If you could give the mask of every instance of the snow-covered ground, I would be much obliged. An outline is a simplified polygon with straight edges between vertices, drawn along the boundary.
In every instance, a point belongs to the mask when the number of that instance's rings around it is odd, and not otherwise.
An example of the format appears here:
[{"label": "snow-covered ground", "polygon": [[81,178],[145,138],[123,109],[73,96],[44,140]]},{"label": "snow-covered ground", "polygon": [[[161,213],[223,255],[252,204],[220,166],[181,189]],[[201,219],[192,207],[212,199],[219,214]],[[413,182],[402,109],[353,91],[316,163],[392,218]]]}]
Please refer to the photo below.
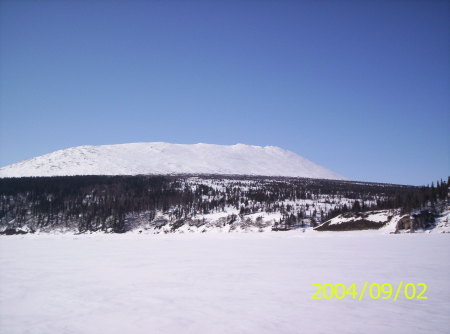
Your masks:
[{"label": "snow-covered ground", "polygon": [[[128,234],[120,235],[33,235],[0,237],[0,333],[24,333],[42,334],[125,333],[191,334],[230,333],[280,334],[287,333],[408,333],[450,333],[450,242],[447,234],[382,234],[378,231],[344,232],[301,232],[297,230],[284,233],[151,235]],[[428,284],[427,300],[408,300],[403,297],[396,300],[353,300],[350,295],[343,299],[311,299],[315,289],[311,283],[356,283],[360,290],[365,281],[397,285],[400,281]]]},{"label": "snow-covered ground", "polygon": [[[368,213],[367,216],[361,216],[360,219],[364,219],[372,222],[381,223],[385,223],[388,221],[389,215],[389,211],[387,210],[381,210],[383,211],[379,211]],[[353,214],[349,217],[343,217],[342,215],[338,215],[340,216],[335,217],[328,222],[329,225],[337,225],[353,221],[357,219]]]},{"label": "snow-covered ground", "polygon": [[246,175],[287,176],[342,180],[346,178],[295,153],[273,146],[258,146],[241,144],[231,145],[217,145],[200,143],[196,144],[175,144],[160,142],[135,143],[112,145],[74,147],[57,151],[0,168],[0,177],[49,176],[74,175],[126,175],[149,174],[223,174]]},{"label": "snow-covered ground", "polygon": [[445,233],[450,233],[450,210],[445,210],[436,220],[436,228],[434,229],[436,232]]}]

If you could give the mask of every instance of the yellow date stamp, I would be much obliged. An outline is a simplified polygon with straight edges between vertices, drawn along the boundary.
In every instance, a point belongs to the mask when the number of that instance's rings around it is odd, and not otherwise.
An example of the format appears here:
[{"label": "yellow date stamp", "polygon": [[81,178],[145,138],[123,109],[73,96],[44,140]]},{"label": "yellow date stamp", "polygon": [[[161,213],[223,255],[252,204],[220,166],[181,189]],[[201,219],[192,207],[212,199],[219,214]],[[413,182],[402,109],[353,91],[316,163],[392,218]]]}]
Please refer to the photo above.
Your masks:
[{"label": "yellow date stamp", "polygon": [[353,299],[361,301],[363,298],[378,299],[388,299],[392,298],[395,302],[398,298],[415,299],[429,299],[425,294],[428,286],[424,283],[408,283],[400,282],[396,287],[389,283],[370,283],[366,281],[361,288],[358,288],[356,283],[351,284],[348,286],[342,283],[333,284],[329,283],[322,284],[320,283],[314,283],[311,285],[318,288],[312,296],[312,299],[330,299],[334,298],[338,299],[342,299],[349,296]]}]

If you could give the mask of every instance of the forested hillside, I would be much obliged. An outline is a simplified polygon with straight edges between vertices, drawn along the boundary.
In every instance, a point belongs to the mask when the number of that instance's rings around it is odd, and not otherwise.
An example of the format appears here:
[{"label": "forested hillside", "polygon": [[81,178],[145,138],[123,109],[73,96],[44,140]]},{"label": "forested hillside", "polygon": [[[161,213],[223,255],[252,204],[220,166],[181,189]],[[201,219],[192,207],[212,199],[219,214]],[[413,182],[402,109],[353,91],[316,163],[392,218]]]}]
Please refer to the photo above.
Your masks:
[{"label": "forested hillside", "polygon": [[77,232],[100,231],[120,233],[135,229],[157,233],[198,231],[203,232],[215,229],[227,231],[252,230],[258,231],[313,227],[344,212],[358,212],[379,209],[400,209],[404,212],[423,207],[446,197],[448,183],[439,180],[436,186],[422,187],[343,181],[322,180],[301,178],[197,175],[175,176],[85,176],[8,178],[0,179],[0,231],[70,231]]}]

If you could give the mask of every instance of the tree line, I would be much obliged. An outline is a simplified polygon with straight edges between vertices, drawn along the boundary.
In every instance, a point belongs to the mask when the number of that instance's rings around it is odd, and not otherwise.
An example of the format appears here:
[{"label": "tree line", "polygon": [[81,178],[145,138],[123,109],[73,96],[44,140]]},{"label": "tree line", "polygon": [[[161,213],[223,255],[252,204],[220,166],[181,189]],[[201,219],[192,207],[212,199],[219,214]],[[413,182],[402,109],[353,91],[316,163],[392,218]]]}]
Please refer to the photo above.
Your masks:
[{"label": "tree line", "polygon": [[[165,213],[175,220],[187,219],[196,215],[222,211],[230,207],[238,210],[241,216],[261,211],[282,213],[284,222],[291,225],[303,221],[307,213],[313,221],[317,219],[323,221],[343,212],[393,208],[401,208],[406,211],[432,203],[447,196],[448,182],[440,181],[427,187],[422,187],[358,182],[296,178],[204,175],[152,176],[139,175],[137,176],[79,176],[6,178],[0,179],[0,227],[17,227],[28,226],[31,230],[59,228],[75,229],[80,232],[97,231],[124,232],[131,228],[127,219],[130,215],[144,215],[149,222],[155,219],[156,213]],[[326,212],[309,208],[318,200],[329,203],[332,208]],[[305,199],[305,207],[308,211],[296,209],[289,203]],[[341,203],[341,199],[352,199],[351,207]]]}]

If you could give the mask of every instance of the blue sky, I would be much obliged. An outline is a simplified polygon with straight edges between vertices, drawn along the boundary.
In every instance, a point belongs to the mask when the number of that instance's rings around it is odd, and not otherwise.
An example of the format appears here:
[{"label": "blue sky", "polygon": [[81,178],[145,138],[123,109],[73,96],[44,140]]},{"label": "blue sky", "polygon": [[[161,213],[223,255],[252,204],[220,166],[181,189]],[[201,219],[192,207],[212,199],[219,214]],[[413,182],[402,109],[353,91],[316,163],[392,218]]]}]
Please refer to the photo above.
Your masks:
[{"label": "blue sky", "polygon": [[72,146],[154,141],[193,143],[275,145],[292,151],[355,180],[409,184],[427,184],[450,174],[450,98],[450,70],[448,58],[450,49],[450,2],[446,1],[199,1],[0,1],[0,166]]}]

